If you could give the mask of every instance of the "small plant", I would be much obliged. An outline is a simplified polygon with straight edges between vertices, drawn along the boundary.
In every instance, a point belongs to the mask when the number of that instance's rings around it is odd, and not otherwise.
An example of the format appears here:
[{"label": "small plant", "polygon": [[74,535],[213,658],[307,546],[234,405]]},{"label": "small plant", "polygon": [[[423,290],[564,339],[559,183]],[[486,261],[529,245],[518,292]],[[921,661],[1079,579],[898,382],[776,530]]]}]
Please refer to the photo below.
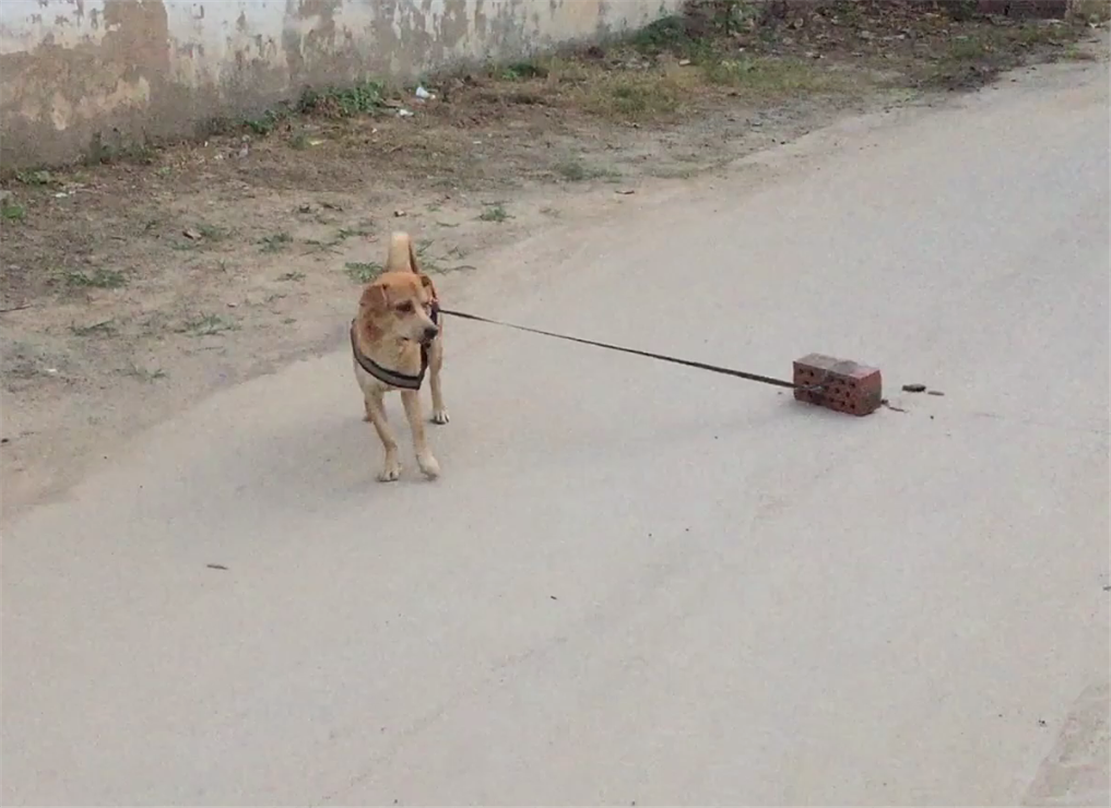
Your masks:
[{"label": "small plant", "polygon": [[340,251],[336,249],[342,239],[338,239],[331,241],[323,241],[316,239],[309,239],[304,242],[308,248],[307,253],[324,252],[340,253]]},{"label": "small plant", "polygon": [[301,113],[322,115],[336,117],[351,117],[356,115],[375,111],[384,105],[383,84],[372,81],[364,81],[350,87],[342,88],[330,87],[320,90],[309,88],[302,95],[297,108]]},{"label": "small plant", "polygon": [[582,181],[588,179],[589,174],[585,166],[580,162],[576,160],[572,160],[561,163],[555,167],[556,172],[566,180],[574,182]]},{"label": "small plant", "polygon": [[230,231],[213,225],[201,223],[197,229],[200,235],[205,239],[211,241],[219,241],[227,237]]},{"label": "small plant", "polygon": [[15,178],[24,185],[42,186],[49,185],[55,181],[50,172],[46,170],[36,170],[38,171],[17,172]]},{"label": "small plant", "polygon": [[480,221],[498,223],[502,223],[511,218],[502,204],[495,204],[493,205],[488,205],[484,211],[478,217]]},{"label": "small plant", "polygon": [[347,262],[345,265],[345,272],[351,280],[360,283],[368,283],[378,276],[384,271],[384,267],[380,264],[373,262]]},{"label": "small plant", "polygon": [[120,369],[120,373],[134,378],[140,381],[148,383],[166,378],[168,374],[160,368],[151,370],[144,368],[138,366],[132,362],[127,367]]},{"label": "small plant", "polygon": [[256,118],[250,118],[243,121],[244,125],[252,131],[255,135],[262,136],[268,135],[283,121],[289,116],[289,110],[282,108],[268,109],[264,111]]},{"label": "small plant", "polygon": [[577,182],[594,179],[614,179],[620,175],[610,169],[598,169],[590,167],[577,160],[569,160],[555,165],[555,171],[564,179],[571,182]]},{"label": "small plant", "polygon": [[285,249],[287,245],[293,241],[292,236],[286,232],[279,232],[277,233],[263,237],[259,242],[262,246],[262,252],[269,253],[274,253],[279,252]]},{"label": "small plant", "polygon": [[178,330],[181,333],[188,333],[194,336],[208,336],[217,335],[229,331],[239,330],[238,324],[234,321],[216,314],[204,314],[183,322]]},{"label": "small plant", "polygon": [[643,52],[656,53],[664,51],[679,51],[691,43],[692,39],[687,29],[687,20],[681,15],[670,15],[657,20],[643,28],[635,34],[632,41],[634,46]]},{"label": "small plant", "polygon": [[113,318],[86,326],[71,325],[70,330],[73,335],[78,337],[103,336],[112,336],[117,334],[118,330],[115,325]]},{"label": "small plant", "polygon": [[5,201],[0,208],[0,215],[5,221],[20,222],[25,219],[26,212],[23,206],[14,202]]},{"label": "small plant", "polygon": [[303,272],[295,271],[290,271],[278,276],[277,280],[284,282],[298,282],[304,280],[306,276]]},{"label": "small plant", "polygon": [[499,74],[503,80],[512,81],[518,81],[539,78],[545,78],[549,75],[549,71],[544,67],[533,62],[523,61],[508,64],[502,67]]},{"label": "small plant", "polygon": [[72,271],[65,274],[66,285],[73,287],[82,288],[116,289],[125,286],[127,281],[126,276],[121,272],[115,270],[97,269],[91,273]]},{"label": "small plant", "polygon": [[357,227],[351,228],[341,227],[336,234],[337,241],[342,241],[353,236],[365,237],[370,235],[370,230],[364,227]]},{"label": "small plant", "polygon": [[289,143],[290,147],[296,150],[306,150],[309,146],[309,138],[307,134],[303,132],[299,132],[290,139]]}]

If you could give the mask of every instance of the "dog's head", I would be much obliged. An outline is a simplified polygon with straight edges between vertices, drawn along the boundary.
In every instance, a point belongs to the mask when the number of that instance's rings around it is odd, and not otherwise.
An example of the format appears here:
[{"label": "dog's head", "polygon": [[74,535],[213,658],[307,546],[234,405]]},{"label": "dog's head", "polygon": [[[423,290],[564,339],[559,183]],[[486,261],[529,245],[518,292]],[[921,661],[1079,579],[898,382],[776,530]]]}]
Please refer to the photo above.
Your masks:
[{"label": "dog's head", "polygon": [[439,333],[439,328],[431,319],[432,306],[436,298],[435,290],[431,280],[426,275],[414,272],[386,272],[365,288],[360,301],[360,309],[366,312],[373,326],[388,338],[413,341],[425,345],[429,344]]}]

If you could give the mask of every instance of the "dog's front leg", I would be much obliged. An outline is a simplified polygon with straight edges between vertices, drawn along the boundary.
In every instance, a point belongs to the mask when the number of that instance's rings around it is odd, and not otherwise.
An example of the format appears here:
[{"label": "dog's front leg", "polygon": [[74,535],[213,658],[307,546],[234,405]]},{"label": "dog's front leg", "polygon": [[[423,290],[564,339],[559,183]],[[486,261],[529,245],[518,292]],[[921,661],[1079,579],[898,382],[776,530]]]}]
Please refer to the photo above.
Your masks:
[{"label": "dog's front leg", "polygon": [[384,406],[382,393],[364,394],[364,400],[367,419],[372,422],[383,445],[385,452],[385,458],[382,470],[377,479],[382,482],[395,481],[399,479],[401,468],[398,456],[398,446],[393,433],[389,426]]},{"label": "dog's front leg", "polygon": [[430,349],[429,375],[432,403],[432,421],[437,424],[447,424],[450,420],[448,412],[444,404],[441,385],[441,371],[443,363],[443,349],[442,336],[434,340]]},{"label": "dog's front leg", "polygon": [[440,475],[440,467],[427,444],[418,392],[414,390],[402,390],[401,395],[404,408],[410,425],[417,461],[422,472],[432,480]]}]

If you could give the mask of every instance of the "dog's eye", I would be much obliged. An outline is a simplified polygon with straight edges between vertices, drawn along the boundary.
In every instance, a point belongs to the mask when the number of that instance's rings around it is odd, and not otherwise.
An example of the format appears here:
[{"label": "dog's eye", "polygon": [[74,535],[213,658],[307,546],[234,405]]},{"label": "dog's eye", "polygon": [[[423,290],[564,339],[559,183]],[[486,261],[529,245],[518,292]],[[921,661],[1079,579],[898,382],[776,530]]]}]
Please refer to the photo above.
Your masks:
[{"label": "dog's eye", "polygon": [[414,310],[414,304],[410,301],[406,301],[396,306],[396,310],[401,313],[412,313]]}]

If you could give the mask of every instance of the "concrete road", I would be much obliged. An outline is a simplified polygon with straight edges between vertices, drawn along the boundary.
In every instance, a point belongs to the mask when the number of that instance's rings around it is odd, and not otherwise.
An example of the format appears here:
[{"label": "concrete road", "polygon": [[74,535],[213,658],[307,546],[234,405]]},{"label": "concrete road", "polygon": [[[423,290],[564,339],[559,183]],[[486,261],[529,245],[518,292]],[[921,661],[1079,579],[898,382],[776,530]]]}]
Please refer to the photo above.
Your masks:
[{"label": "concrete road", "polygon": [[[1108,647],[1108,91],[1105,65],[1052,69],[944,108],[911,110],[849,123],[740,165],[712,181],[616,199],[588,228],[543,234],[495,256],[484,273],[445,285],[449,303],[516,321],[781,375],[795,357],[817,350],[881,366],[894,405],[863,420],[803,406],[767,387],[465,322],[449,322],[446,388],[452,423],[431,433],[445,476],[426,484],[410,458],[402,483],[375,483],[380,458],[343,350],[226,391],[123,448],[61,501],[40,506],[6,528],[3,552],[3,800],[5,804],[950,804],[1084,803],[1105,784]],[[908,382],[923,382],[945,396],[899,394]]]}]

